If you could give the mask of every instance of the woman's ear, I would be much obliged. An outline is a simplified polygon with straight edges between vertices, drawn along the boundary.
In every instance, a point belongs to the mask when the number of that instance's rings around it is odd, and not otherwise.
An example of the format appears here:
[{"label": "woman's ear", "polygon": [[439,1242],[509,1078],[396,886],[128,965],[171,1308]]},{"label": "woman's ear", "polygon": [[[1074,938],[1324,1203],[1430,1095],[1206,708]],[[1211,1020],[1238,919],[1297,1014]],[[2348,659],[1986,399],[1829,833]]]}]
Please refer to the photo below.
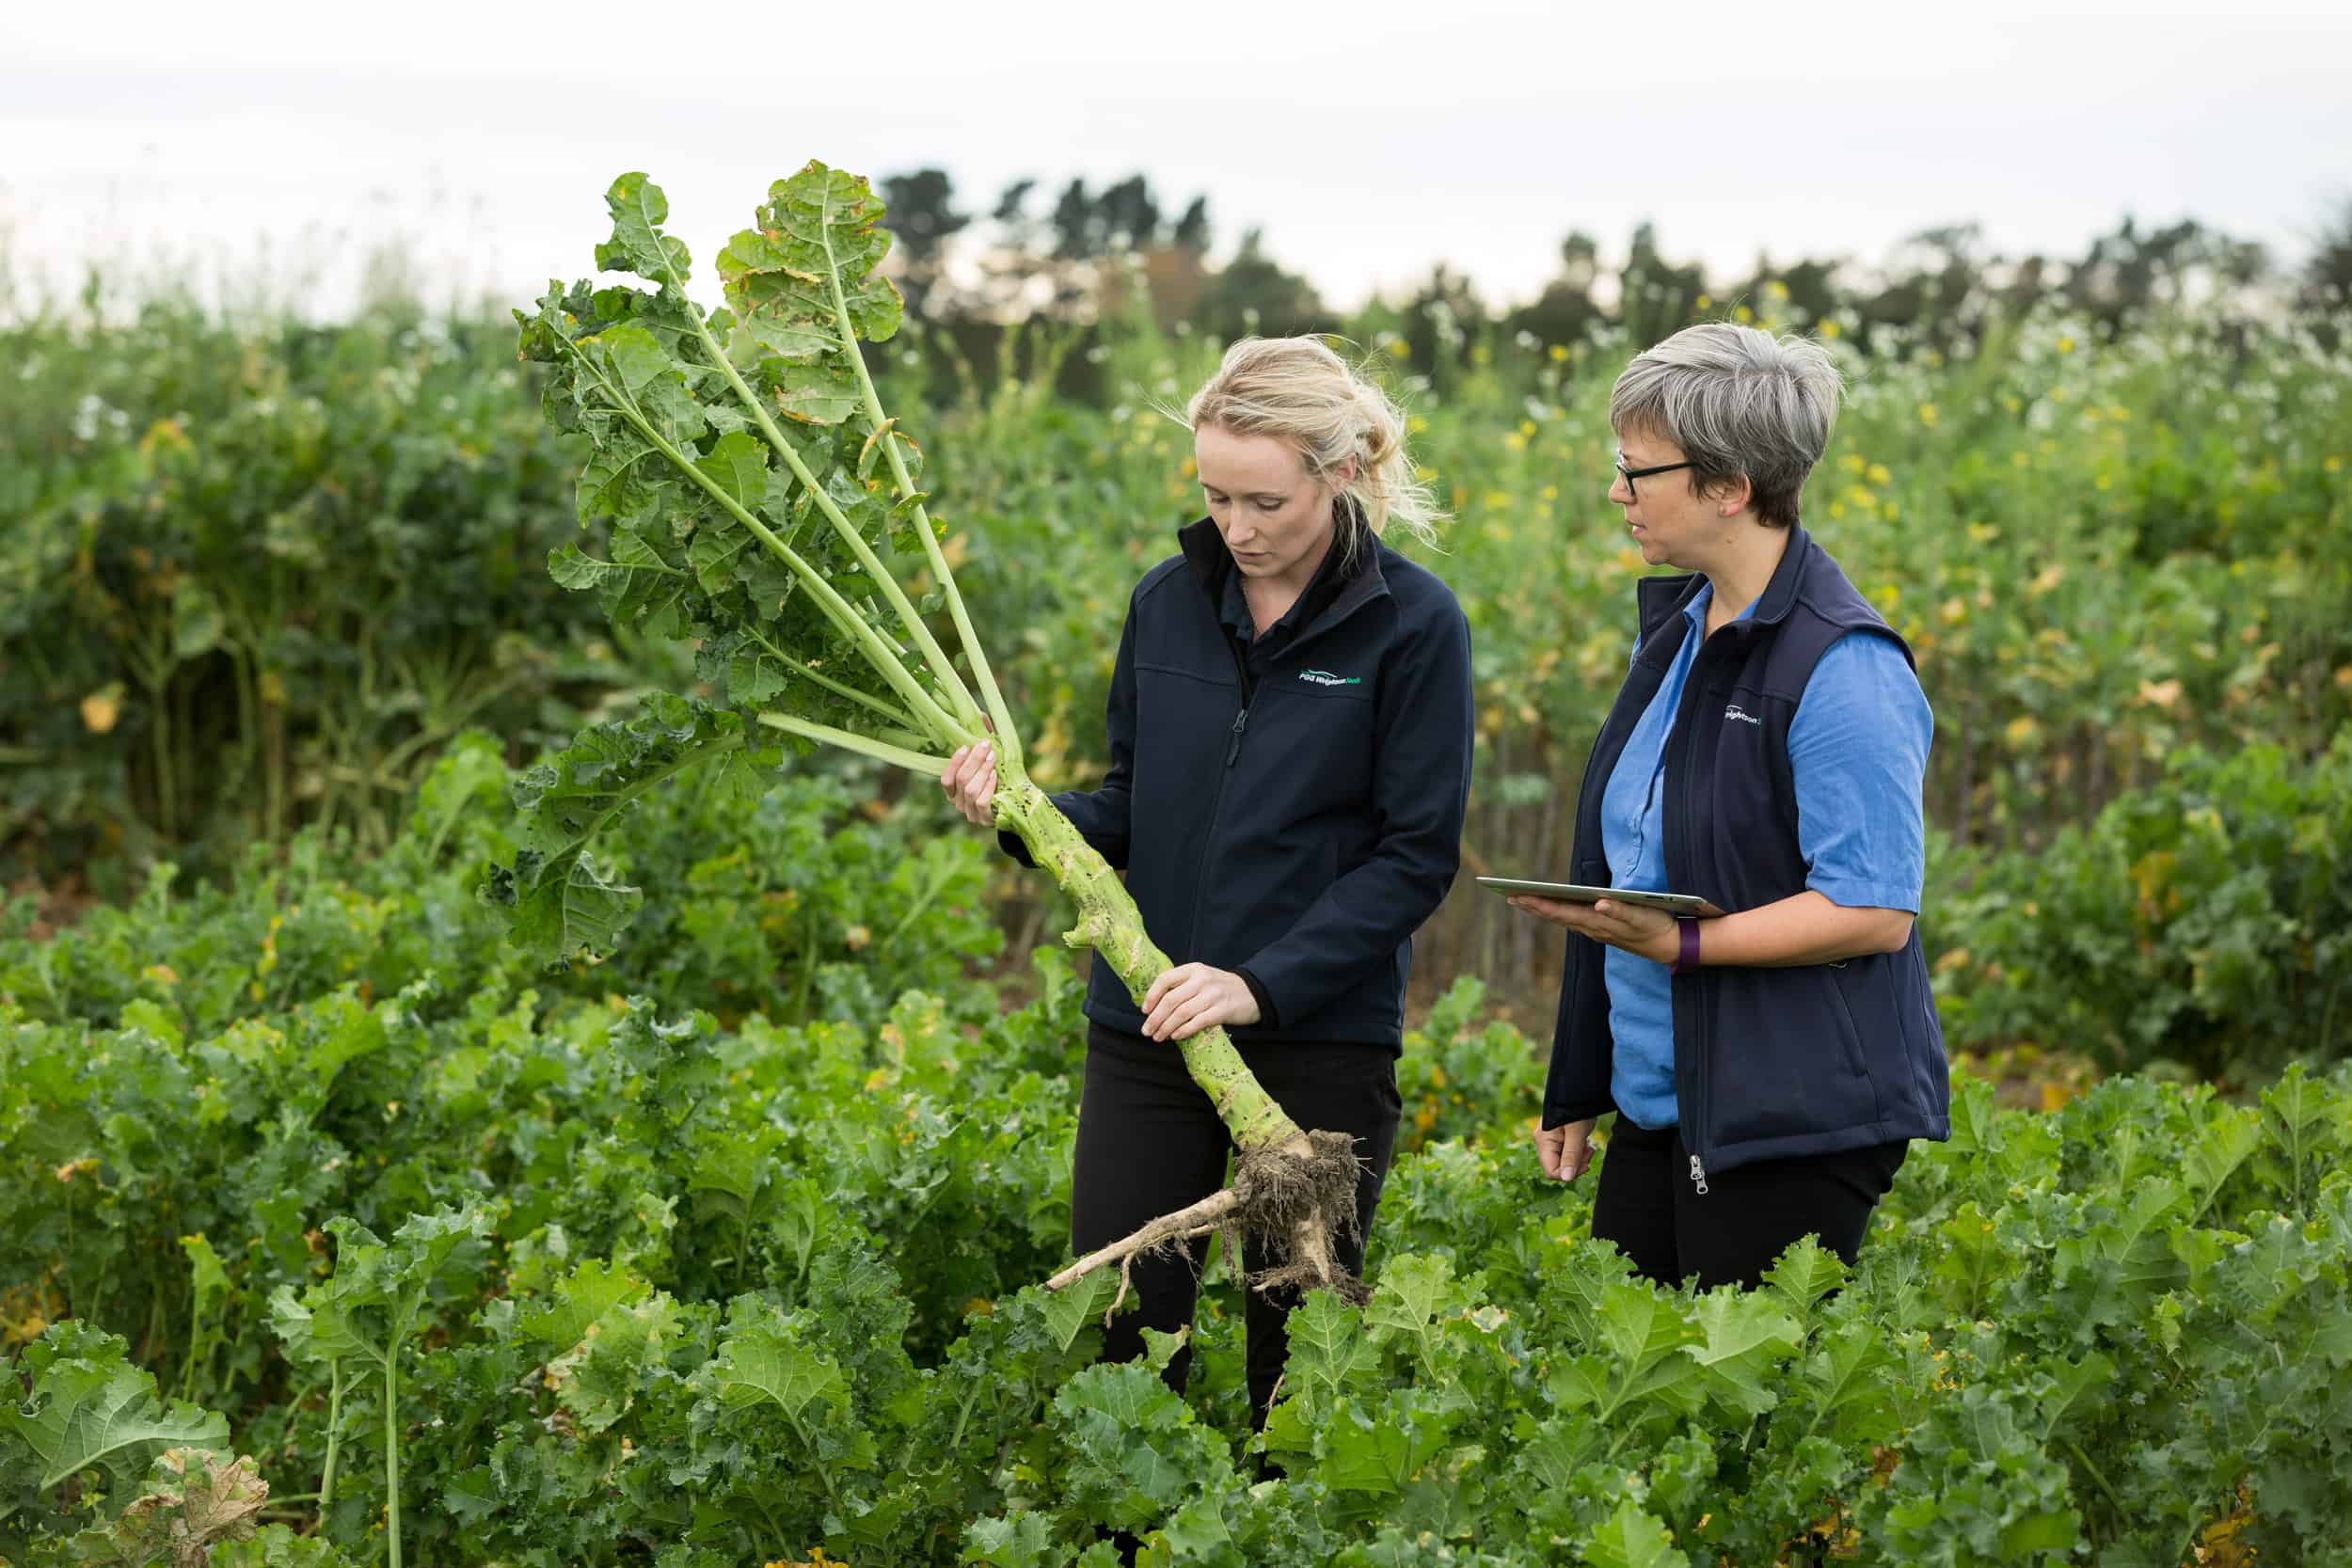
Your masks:
[{"label": "woman's ear", "polygon": [[1359,463],[1356,456],[1350,455],[1343,463],[1327,472],[1326,480],[1327,486],[1336,493],[1343,490],[1356,480],[1359,469]]},{"label": "woman's ear", "polygon": [[1747,475],[1741,474],[1723,482],[1715,493],[1720,516],[1727,519],[1737,515],[1749,507],[1754,496],[1753,483]]}]

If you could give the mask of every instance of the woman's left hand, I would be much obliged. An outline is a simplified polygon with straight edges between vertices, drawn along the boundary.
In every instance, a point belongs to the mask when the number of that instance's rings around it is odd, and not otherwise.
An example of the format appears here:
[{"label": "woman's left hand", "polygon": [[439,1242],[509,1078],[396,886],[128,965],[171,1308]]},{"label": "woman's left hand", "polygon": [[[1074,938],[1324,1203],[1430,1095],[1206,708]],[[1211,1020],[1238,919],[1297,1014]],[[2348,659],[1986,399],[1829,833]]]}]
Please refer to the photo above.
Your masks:
[{"label": "woman's left hand", "polygon": [[1670,965],[1679,957],[1679,934],[1675,917],[1661,911],[1604,898],[1589,906],[1528,895],[1513,895],[1506,900],[1511,906],[1641,958]]},{"label": "woman's left hand", "polygon": [[1230,1024],[1244,1025],[1258,1022],[1262,1014],[1246,982],[1236,974],[1196,962],[1174,966],[1158,976],[1143,998],[1144,1036],[1154,1040],[1183,1040],[1209,1027]]}]

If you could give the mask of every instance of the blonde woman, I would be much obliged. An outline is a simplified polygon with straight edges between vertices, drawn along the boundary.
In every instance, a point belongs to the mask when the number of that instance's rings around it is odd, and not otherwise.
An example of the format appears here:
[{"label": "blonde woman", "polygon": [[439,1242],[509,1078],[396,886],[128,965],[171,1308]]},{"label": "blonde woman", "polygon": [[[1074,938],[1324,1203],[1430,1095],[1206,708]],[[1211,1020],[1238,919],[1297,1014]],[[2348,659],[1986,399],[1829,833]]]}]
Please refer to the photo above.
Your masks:
[{"label": "blonde woman", "polygon": [[[1391,529],[1427,537],[1436,515],[1404,450],[1404,419],[1391,399],[1317,339],[1238,341],[1186,408],[1207,515],[1178,532],[1179,551],[1145,575],[1131,595],[1108,700],[1109,770],[1099,789],[1055,796],[1057,804],[1126,879],[1152,937],[1174,960],[1137,1007],[1107,966],[1095,965],[1086,1006],[1090,1024],[1073,1175],[1073,1246],[1083,1254],[1223,1186],[1229,1138],[1172,1044],[1214,1024],[1227,1027],[1255,1075],[1301,1125],[1353,1133],[1364,1164],[1348,1267],[1359,1268],[1402,1109],[1394,1078],[1411,935],[1444,897],[1456,870],[1473,742],[1468,623],[1445,583],[1381,542]],[[1171,1332],[1192,1320],[1199,1256],[1138,1261],[1132,1274],[1141,1310],[1118,1319],[1104,1355],[1122,1360],[1141,1351],[1140,1325]],[[1283,1300],[1248,1299],[1247,1378],[1261,1421],[1284,1362]],[[954,755],[941,784],[969,821],[990,823],[995,759],[985,743]],[[1169,1383],[1182,1389],[1189,1353],[1169,1364]]]}]

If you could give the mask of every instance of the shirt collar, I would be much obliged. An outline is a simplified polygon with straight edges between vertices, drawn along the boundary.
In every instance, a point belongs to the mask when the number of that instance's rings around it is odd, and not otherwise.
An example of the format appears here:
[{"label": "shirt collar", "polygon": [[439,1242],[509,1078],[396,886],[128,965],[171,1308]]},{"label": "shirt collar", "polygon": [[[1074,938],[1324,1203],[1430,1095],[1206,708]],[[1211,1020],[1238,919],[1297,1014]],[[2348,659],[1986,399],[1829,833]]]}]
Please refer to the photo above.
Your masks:
[{"label": "shirt collar", "polygon": [[[1683,609],[1683,614],[1692,628],[1704,633],[1705,620],[1712,594],[1712,582],[1703,582]],[[1761,597],[1756,600],[1753,600],[1733,618],[1734,623],[1752,619]]]}]

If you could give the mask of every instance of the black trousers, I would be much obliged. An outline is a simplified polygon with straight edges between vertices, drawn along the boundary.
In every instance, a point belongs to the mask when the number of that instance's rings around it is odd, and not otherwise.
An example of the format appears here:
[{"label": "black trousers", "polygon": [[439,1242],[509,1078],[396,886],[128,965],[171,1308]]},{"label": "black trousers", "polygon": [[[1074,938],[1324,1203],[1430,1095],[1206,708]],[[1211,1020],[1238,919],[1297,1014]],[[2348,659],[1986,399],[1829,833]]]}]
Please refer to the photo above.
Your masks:
[{"label": "black trousers", "polygon": [[[1189,1077],[1178,1046],[1095,1024],[1089,1030],[1073,1169],[1072,1244],[1080,1255],[1126,1236],[1153,1219],[1202,1199],[1226,1185],[1231,1138],[1205,1094]],[[1339,1249],[1344,1266],[1358,1273],[1402,1115],[1392,1051],[1383,1044],[1271,1042],[1243,1048],[1244,1059],[1261,1084],[1303,1129],[1350,1132],[1365,1166],[1357,1192],[1357,1236]],[[1105,1335],[1104,1359],[1123,1362],[1143,1353],[1142,1327],[1171,1333],[1192,1322],[1206,1238],[1181,1254],[1137,1261],[1130,1276],[1140,1308],[1120,1313]],[[1295,1290],[1269,1296],[1251,1291],[1246,1307],[1246,1365],[1254,1422],[1262,1423],[1287,1358],[1286,1314],[1298,1299]],[[1170,1360],[1166,1380],[1181,1393],[1190,1370],[1189,1347]],[[1242,1261],[1253,1273],[1270,1262],[1253,1243]]]},{"label": "black trousers", "polygon": [[1613,1243],[1645,1276],[1671,1288],[1694,1275],[1701,1290],[1730,1283],[1753,1289],[1786,1248],[1808,1233],[1851,1266],[1877,1202],[1887,1192],[1909,1149],[1905,1141],[1829,1154],[1763,1162],[1707,1177],[1708,1191],[1701,1195],[1690,1176],[1690,1156],[1677,1129],[1646,1132],[1620,1114],[1601,1159],[1592,1227],[1594,1237]]}]

